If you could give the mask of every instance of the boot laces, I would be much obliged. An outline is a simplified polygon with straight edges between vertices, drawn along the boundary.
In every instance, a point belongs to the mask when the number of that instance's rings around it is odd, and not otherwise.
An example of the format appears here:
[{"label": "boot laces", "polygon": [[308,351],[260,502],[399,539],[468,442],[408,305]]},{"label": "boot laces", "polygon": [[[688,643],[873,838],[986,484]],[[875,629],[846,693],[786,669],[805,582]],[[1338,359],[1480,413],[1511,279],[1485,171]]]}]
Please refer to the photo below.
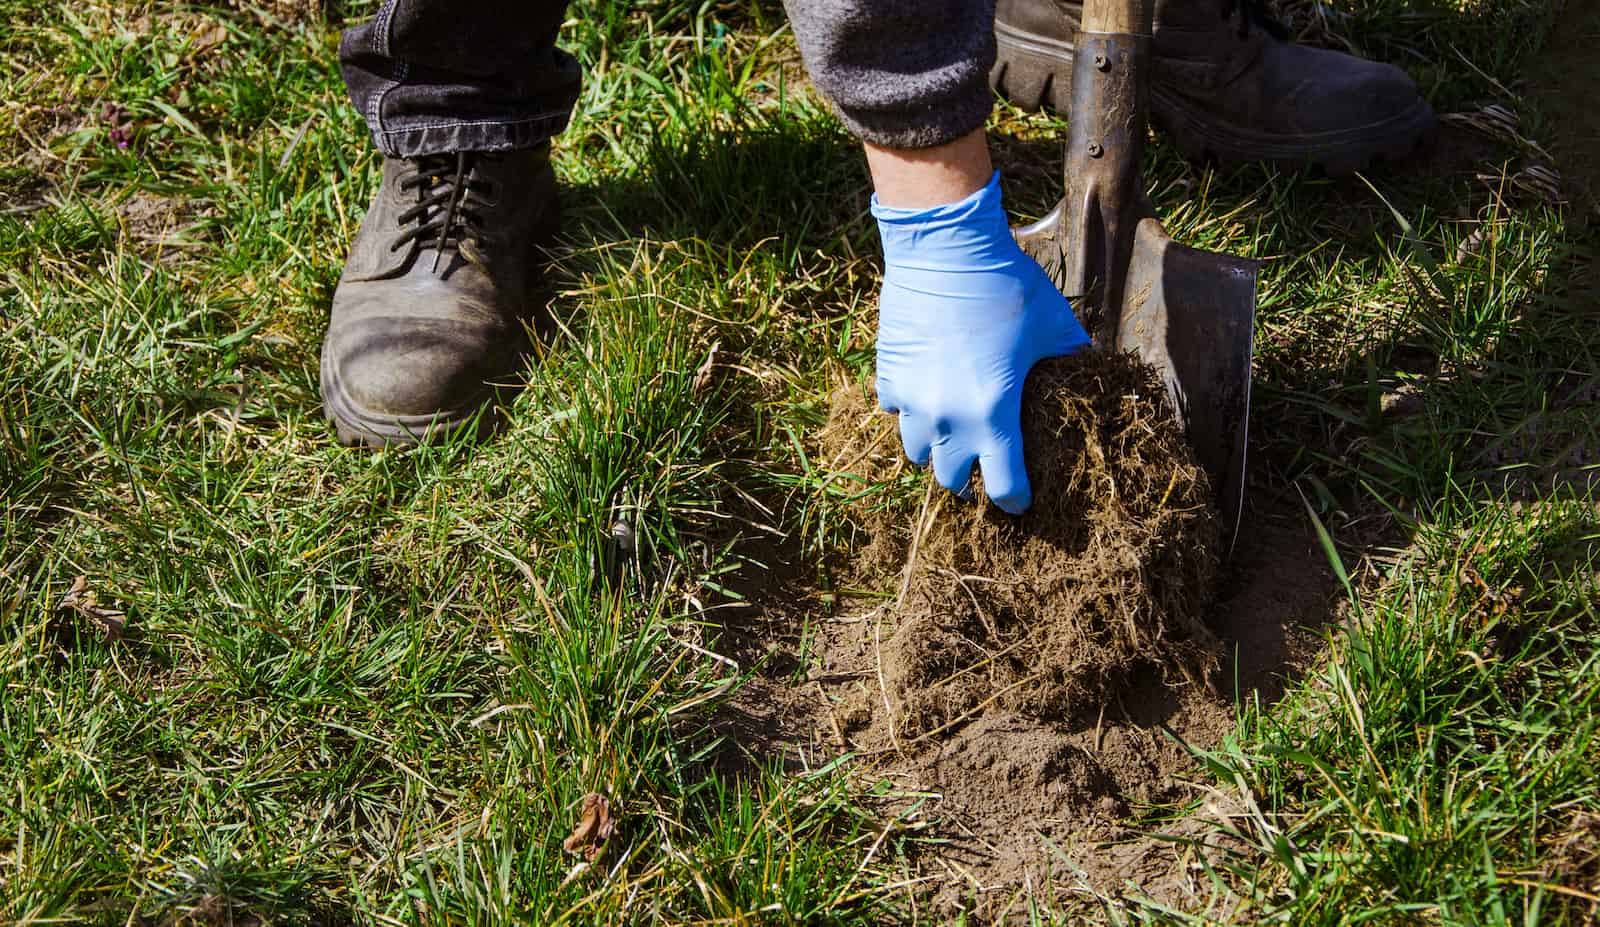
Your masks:
[{"label": "boot laces", "polygon": [[485,160],[493,160],[495,156],[487,153],[461,152],[452,154],[433,155],[410,159],[411,169],[400,176],[400,189],[404,192],[416,191],[418,201],[399,215],[399,223],[407,229],[391,244],[391,251],[410,245],[419,249],[434,248],[432,272],[437,273],[442,255],[451,248],[473,263],[481,263],[481,245],[484,223],[481,209],[491,204],[498,186],[479,175],[478,166]]},{"label": "boot laces", "polygon": [[1246,38],[1253,27],[1258,27],[1277,40],[1286,42],[1289,38],[1289,31],[1285,25],[1270,14],[1266,8],[1264,0],[1221,0],[1221,14],[1223,19],[1231,19],[1236,13],[1240,14],[1238,32],[1240,38]]}]

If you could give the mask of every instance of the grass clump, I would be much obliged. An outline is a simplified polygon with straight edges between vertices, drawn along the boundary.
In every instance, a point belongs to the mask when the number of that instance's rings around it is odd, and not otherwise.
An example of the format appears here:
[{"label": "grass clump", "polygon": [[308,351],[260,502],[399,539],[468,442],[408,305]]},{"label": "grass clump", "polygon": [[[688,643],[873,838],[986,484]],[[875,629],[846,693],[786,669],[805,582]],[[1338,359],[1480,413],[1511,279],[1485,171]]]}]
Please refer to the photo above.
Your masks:
[{"label": "grass clump", "polygon": [[1334,639],[1327,663],[1278,706],[1252,708],[1236,736],[1205,757],[1207,770],[1240,811],[1227,827],[1250,847],[1243,865],[1223,864],[1213,874],[1228,887],[1214,901],[1227,920],[1346,925],[1356,917],[1398,923],[1422,919],[1446,923],[1584,923],[1595,915],[1591,814],[1600,793],[1595,757],[1600,749],[1600,621],[1595,542],[1600,530],[1593,505],[1566,498],[1530,507],[1465,505],[1422,532],[1415,554],[1374,594],[1359,599],[1348,630]]}]

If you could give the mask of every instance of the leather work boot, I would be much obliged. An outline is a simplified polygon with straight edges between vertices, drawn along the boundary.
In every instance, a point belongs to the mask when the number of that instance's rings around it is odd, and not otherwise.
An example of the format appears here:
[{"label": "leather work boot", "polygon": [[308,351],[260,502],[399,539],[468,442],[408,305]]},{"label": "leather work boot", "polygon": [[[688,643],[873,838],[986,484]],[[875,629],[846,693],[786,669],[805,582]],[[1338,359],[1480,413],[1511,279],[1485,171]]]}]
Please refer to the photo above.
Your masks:
[{"label": "leather work boot", "polygon": [[321,352],[321,385],[325,412],[343,444],[377,446],[442,438],[485,419],[478,413],[517,368],[528,346],[525,322],[532,317],[543,272],[543,250],[557,230],[560,215],[547,145],[534,149],[489,153],[465,153],[385,160],[379,191],[353,242],[344,272],[333,298],[331,318]]},{"label": "leather work boot", "polygon": [[[1211,157],[1226,164],[1263,160],[1295,168],[1313,162],[1334,175],[1359,170],[1376,158],[1396,158],[1409,153],[1434,124],[1434,113],[1412,80],[1398,68],[1336,52],[1291,44],[1283,27],[1266,16],[1258,0],[1156,0],[1150,104],[1152,123],[1169,132],[1187,157]],[[1070,110],[1075,35],[1081,22],[1082,0],[998,0],[995,29],[998,57],[989,82],[1003,96],[1029,111],[1048,106],[1066,115]]]}]

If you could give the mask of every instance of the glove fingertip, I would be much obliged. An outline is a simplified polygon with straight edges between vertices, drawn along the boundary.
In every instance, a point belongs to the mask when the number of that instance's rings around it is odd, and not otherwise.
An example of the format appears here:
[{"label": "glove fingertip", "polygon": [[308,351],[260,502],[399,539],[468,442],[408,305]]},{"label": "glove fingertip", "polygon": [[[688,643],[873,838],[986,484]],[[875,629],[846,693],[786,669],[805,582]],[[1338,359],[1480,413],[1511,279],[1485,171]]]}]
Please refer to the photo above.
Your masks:
[{"label": "glove fingertip", "polygon": [[900,434],[903,450],[907,458],[916,466],[926,466],[931,459],[934,431],[925,419],[909,413],[901,412],[899,416]]},{"label": "glove fingertip", "polygon": [[970,464],[965,471],[935,472],[936,479],[943,488],[965,499],[971,499],[971,472]]},{"label": "glove fingertip", "polygon": [[990,501],[1003,511],[1014,516],[1022,515],[1030,508],[1032,500],[1031,489],[1025,477],[1012,486],[1008,492],[993,492],[989,494]]},{"label": "glove fingertip", "polygon": [[962,454],[946,446],[934,462],[934,472],[936,480],[943,488],[964,498],[971,498],[971,478],[973,468],[979,456],[975,453]]},{"label": "glove fingertip", "polygon": [[985,488],[989,498],[997,507],[1011,515],[1021,515],[1030,507],[1032,500],[1031,487],[1021,452],[1020,441],[1009,441],[1002,444],[980,458],[985,480]]},{"label": "glove fingertip", "polygon": [[875,396],[879,409],[890,414],[900,414],[900,404],[889,385],[880,378],[874,385]]},{"label": "glove fingertip", "polygon": [[1069,354],[1074,353],[1089,345],[1091,339],[1076,318],[1069,309],[1063,321],[1058,343],[1060,354]]}]

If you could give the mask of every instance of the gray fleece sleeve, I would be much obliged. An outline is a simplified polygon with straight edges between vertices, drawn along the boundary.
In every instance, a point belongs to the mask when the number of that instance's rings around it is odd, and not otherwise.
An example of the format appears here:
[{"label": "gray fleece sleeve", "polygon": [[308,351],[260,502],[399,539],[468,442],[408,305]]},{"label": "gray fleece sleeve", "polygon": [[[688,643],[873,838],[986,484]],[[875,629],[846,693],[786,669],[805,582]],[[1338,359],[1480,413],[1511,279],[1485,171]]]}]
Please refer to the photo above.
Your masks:
[{"label": "gray fleece sleeve", "polygon": [[811,80],[829,98],[845,125],[862,140],[891,148],[925,148],[950,142],[984,124],[993,104],[986,78],[996,56],[993,32],[994,0],[785,0],[785,6]]}]

